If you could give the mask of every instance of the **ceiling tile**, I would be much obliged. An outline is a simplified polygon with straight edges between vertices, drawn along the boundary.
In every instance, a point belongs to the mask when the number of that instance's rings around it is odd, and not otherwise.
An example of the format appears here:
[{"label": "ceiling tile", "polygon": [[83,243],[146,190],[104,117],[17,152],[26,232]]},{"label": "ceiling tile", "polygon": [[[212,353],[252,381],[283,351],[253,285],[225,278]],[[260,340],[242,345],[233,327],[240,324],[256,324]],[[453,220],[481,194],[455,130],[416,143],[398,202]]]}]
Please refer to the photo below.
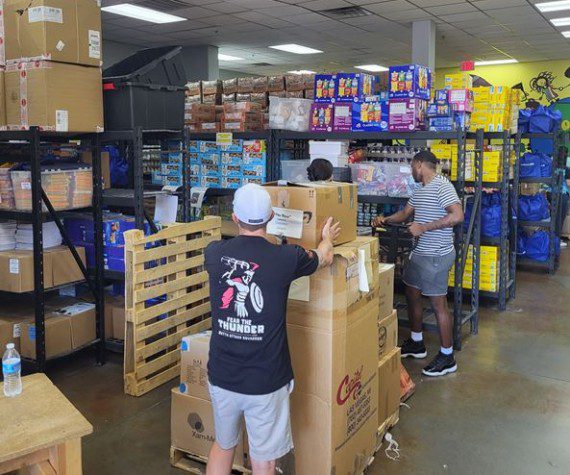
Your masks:
[{"label": "ceiling tile", "polygon": [[468,3],[457,3],[459,4],[444,5],[428,8],[425,9],[433,14],[438,16],[454,14],[459,13],[466,13],[478,11],[475,7]]},{"label": "ceiling tile", "polygon": [[386,13],[391,13],[399,11],[412,10],[416,8],[413,4],[406,0],[391,0],[382,3],[366,5],[364,7],[365,9],[378,14],[382,15]]},{"label": "ceiling tile", "polygon": [[301,6],[310,10],[317,11],[323,10],[330,9],[340,8],[353,6],[350,2],[343,0],[315,0],[311,1],[304,2],[299,6]]}]

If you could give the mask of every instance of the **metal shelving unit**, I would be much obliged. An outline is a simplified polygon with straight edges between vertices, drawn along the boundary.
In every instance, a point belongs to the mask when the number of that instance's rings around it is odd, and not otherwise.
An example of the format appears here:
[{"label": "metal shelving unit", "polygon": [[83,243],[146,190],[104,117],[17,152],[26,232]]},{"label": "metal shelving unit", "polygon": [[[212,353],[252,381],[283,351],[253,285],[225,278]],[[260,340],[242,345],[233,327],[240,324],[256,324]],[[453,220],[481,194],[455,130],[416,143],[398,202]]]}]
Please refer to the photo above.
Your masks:
[{"label": "metal shelving unit", "polygon": [[[75,134],[40,131],[39,127],[32,127],[27,131],[18,131],[0,132],[1,162],[26,162],[30,164],[32,211],[0,210],[0,219],[14,219],[32,224],[34,269],[34,288],[33,293],[36,340],[36,360],[23,360],[34,370],[43,372],[46,366],[45,333],[45,296],[46,290],[44,285],[43,266],[43,242],[42,223],[50,219],[56,223],[65,244],[70,250],[82,273],[94,297],[96,310],[96,339],[86,346],[97,345],[97,362],[101,364],[105,363],[105,338],[104,319],[103,278],[102,267],[93,274],[89,273],[68,236],[61,219],[67,212],[56,211],[42,188],[41,175],[41,145],[46,142],[80,140],[82,144],[87,143],[92,153],[93,199],[92,208],[72,211],[73,214],[81,211],[93,213],[95,236],[100,236],[95,247],[95,253],[98,259],[103,259],[103,248],[102,239],[103,233],[101,217],[102,183],[99,134]],[[46,207],[47,211],[43,210],[42,206]]]},{"label": "metal shelving unit", "polygon": [[[461,131],[445,132],[418,131],[397,133],[387,132],[350,132],[334,133],[300,132],[276,130],[273,133],[273,156],[280,157],[282,150],[293,150],[293,159],[301,159],[308,158],[308,148],[305,143],[309,140],[348,140],[358,142],[382,142],[396,140],[457,140],[459,149],[458,155],[463,160],[459,160],[458,179],[454,184],[463,203],[465,196],[465,145],[468,133]],[[469,321],[473,335],[478,332],[478,291],[479,281],[478,266],[474,269],[473,278],[477,290],[471,294],[471,304],[469,309],[464,309],[463,300],[463,289],[460,284],[464,269],[467,250],[467,242],[473,242],[477,250],[476,255],[477,263],[480,241],[480,209],[482,184],[480,180],[482,176],[482,153],[476,157],[476,165],[479,171],[479,181],[475,183],[475,192],[473,196],[476,203],[473,208],[472,219],[466,239],[461,226],[456,227],[456,247],[457,251],[456,268],[456,284],[453,290],[454,294],[454,344],[457,349],[461,349],[461,327]],[[396,205],[405,203],[408,199],[384,196],[371,196],[359,195],[359,202]],[[428,312],[424,321],[424,326],[429,330],[436,330],[437,326],[433,313]],[[293,148],[285,149],[285,143],[293,141]],[[483,139],[481,134],[480,146],[478,149],[482,150]],[[394,251],[393,242],[390,248]],[[400,322],[406,324],[408,320]]]},{"label": "metal shelving unit", "polygon": [[[560,145],[565,143],[566,132],[558,132],[554,133],[527,133],[519,136],[523,139],[547,139],[552,141],[552,156],[553,160],[552,173],[552,177],[536,178],[528,178],[518,179],[518,183],[528,183],[543,184],[549,186],[551,191],[550,210],[550,219],[539,221],[526,221],[518,220],[518,226],[525,227],[536,227],[541,228],[547,231],[549,235],[549,253],[547,261],[543,262],[524,257],[517,257],[517,263],[522,267],[545,270],[550,274],[554,274],[558,268],[559,262],[556,250],[557,228],[558,223],[561,218],[561,208],[560,204],[563,184],[565,163],[562,163],[558,153]],[[516,207],[518,213],[518,197]]]}]

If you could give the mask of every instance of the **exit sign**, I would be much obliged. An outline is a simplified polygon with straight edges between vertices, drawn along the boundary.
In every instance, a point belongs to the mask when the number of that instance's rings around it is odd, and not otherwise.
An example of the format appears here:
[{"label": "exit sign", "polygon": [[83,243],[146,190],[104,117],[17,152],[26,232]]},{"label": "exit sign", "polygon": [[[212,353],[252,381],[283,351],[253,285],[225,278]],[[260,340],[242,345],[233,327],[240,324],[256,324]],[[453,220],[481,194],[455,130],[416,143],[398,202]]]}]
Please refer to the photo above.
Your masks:
[{"label": "exit sign", "polygon": [[463,61],[461,64],[461,71],[472,71],[475,69],[475,65],[474,61]]}]

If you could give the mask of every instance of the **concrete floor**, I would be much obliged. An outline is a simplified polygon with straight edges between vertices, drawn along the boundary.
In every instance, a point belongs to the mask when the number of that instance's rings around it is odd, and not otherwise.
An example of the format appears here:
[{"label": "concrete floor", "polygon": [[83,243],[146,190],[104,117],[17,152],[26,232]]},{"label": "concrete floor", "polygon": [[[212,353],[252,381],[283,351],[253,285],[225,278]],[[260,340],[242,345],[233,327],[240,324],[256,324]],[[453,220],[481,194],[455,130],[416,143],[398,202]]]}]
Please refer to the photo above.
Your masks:
[{"label": "concrete floor", "polygon": [[[497,313],[493,306],[481,309],[479,336],[466,336],[463,350],[458,356],[459,372],[441,379],[430,380],[420,377],[422,362],[405,360],[405,364],[417,385],[415,395],[408,401],[410,408],[402,407],[399,424],[391,431],[401,447],[401,459],[396,462],[387,459],[382,449],[370,469],[369,474],[570,474],[570,304],[570,249],[563,251],[561,268],[555,276],[519,271],[517,297],[504,313]],[[85,475],[106,474],[183,474],[169,466],[170,388],[175,384],[167,384],[143,397],[136,398],[123,395],[122,359],[114,354],[103,368],[92,365],[92,355],[86,354],[81,357],[57,362],[47,373],[66,395],[94,425],[94,434],[83,440]],[[429,357],[437,350],[437,340],[432,336],[428,336]]]}]

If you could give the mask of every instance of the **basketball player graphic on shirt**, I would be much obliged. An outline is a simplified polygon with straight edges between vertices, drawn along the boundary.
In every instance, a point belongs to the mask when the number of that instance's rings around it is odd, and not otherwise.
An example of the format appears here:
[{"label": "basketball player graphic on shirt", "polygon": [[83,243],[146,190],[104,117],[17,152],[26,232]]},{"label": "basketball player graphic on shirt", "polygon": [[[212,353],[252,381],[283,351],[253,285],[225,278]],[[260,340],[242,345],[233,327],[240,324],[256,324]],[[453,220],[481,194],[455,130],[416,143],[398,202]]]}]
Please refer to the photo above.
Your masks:
[{"label": "basketball player graphic on shirt", "polygon": [[222,304],[221,309],[228,309],[233,301],[234,309],[238,317],[243,318],[247,318],[249,313],[246,306],[248,296],[254,310],[259,314],[263,309],[263,295],[261,290],[253,280],[256,270],[260,267],[256,263],[239,260],[231,257],[225,256],[221,258],[221,262],[231,268],[221,276],[221,281],[226,283],[228,287],[224,292],[222,296]]}]

